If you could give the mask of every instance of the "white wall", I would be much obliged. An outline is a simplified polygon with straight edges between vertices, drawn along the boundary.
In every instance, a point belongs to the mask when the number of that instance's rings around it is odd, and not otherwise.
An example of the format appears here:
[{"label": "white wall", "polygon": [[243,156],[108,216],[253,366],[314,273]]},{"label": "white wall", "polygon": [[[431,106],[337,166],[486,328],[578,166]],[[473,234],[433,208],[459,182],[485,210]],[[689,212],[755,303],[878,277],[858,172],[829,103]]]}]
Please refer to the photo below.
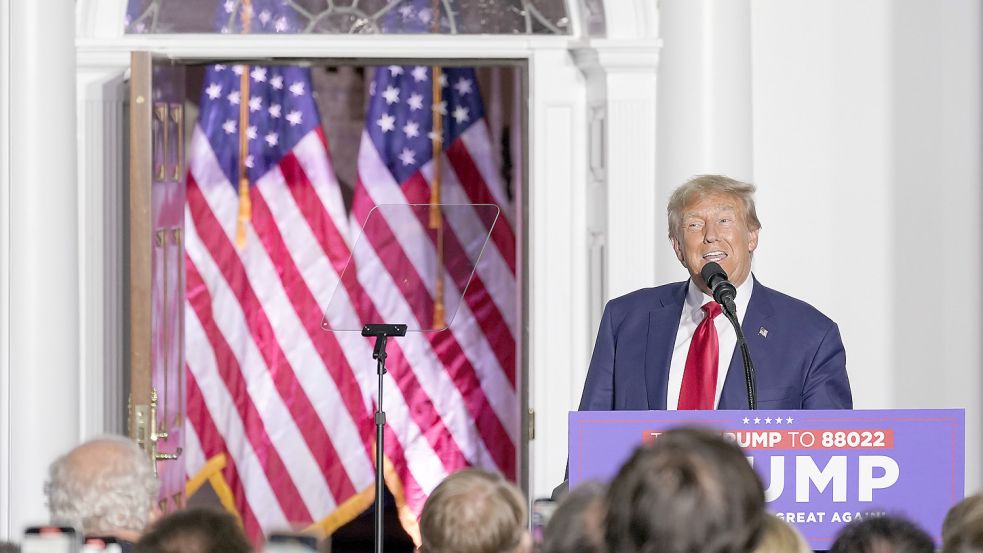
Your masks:
[{"label": "white wall", "polygon": [[848,356],[848,365],[857,408],[967,407],[967,491],[979,488],[981,441],[981,295],[981,152],[981,6],[974,0],[867,0],[863,1],[751,0],[753,140],[754,179],[759,188],[759,212],[764,226],[754,268],[762,282],[813,303],[840,324]]}]

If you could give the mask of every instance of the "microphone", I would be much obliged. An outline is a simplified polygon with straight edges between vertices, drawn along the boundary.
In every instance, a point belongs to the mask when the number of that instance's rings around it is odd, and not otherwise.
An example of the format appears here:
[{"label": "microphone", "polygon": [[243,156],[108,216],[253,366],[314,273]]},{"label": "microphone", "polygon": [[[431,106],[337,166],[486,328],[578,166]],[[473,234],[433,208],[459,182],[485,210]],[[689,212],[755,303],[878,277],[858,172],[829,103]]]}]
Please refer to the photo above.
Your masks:
[{"label": "microphone", "polygon": [[719,264],[715,262],[709,262],[705,264],[700,273],[701,276],[710,289],[715,301],[722,305],[729,314],[736,315],[736,307],[734,302],[736,297],[736,288],[728,280],[728,276]]},{"label": "microphone", "polygon": [[738,318],[735,302],[736,290],[733,284],[728,281],[728,276],[719,264],[712,262],[707,262],[701,270],[700,275],[710,289],[715,301],[723,306],[723,312],[734,328],[736,334],[744,368],[746,389],[749,410],[757,410],[755,368]]}]

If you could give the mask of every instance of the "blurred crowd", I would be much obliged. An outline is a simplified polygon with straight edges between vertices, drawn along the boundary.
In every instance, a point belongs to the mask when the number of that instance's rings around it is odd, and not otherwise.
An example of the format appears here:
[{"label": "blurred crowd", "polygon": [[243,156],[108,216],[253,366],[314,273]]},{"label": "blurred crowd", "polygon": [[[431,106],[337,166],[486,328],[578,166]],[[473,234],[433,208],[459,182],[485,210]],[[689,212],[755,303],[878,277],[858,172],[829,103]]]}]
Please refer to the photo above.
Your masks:
[{"label": "blurred crowd", "polygon": [[[782,519],[766,512],[763,485],[739,448],[710,430],[682,428],[666,432],[651,444],[638,448],[609,484],[585,483],[564,494],[544,527],[531,534],[528,501],[514,484],[484,470],[468,469],[451,474],[429,496],[419,520],[422,541],[419,553],[809,553],[810,547],[797,530]],[[242,553],[254,551],[235,516],[217,510],[191,508],[161,516],[156,507],[158,484],[149,458],[128,438],[100,437],[74,449],[52,463],[46,490],[52,526],[79,529],[85,537],[86,550],[149,553]],[[940,535],[942,553],[983,553],[983,496],[976,493],[951,508],[941,529],[925,529],[898,515],[868,517],[845,526],[828,549],[834,553],[933,553],[938,549],[928,530]],[[16,544],[0,544],[0,553],[18,552]]]}]

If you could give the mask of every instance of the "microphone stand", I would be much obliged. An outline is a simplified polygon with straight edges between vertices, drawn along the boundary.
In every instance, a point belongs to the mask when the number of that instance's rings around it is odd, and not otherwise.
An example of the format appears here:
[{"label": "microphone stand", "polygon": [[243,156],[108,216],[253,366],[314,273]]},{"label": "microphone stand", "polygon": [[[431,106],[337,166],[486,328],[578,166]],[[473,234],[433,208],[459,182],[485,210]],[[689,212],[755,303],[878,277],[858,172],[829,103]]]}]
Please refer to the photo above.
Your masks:
[{"label": "microphone stand", "polygon": [[384,428],[386,421],[386,416],[383,410],[383,377],[386,372],[385,361],[387,356],[386,349],[388,337],[406,336],[407,324],[365,324],[361,332],[362,336],[376,338],[373,351],[373,358],[377,360],[378,386],[377,409],[374,417],[376,429],[376,443],[375,516],[374,524],[375,546],[374,553],[383,553],[383,510],[384,490],[383,486]]},{"label": "microphone stand", "polygon": [[720,302],[723,312],[732,325],[735,330],[742,357],[749,409],[752,410],[757,410],[756,393],[755,370],[741,326],[733,299],[729,297],[723,297]]}]

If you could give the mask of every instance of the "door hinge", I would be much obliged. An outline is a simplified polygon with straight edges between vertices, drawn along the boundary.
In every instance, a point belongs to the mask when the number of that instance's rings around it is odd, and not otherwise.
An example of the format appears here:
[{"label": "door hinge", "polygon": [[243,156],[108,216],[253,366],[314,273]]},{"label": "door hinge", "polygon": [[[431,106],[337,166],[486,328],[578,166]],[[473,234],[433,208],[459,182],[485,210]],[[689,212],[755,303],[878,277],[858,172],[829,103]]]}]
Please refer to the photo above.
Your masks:
[{"label": "door hinge", "polygon": [[527,417],[527,440],[532,442],[535,438],[535,410],[529,407]]}]

